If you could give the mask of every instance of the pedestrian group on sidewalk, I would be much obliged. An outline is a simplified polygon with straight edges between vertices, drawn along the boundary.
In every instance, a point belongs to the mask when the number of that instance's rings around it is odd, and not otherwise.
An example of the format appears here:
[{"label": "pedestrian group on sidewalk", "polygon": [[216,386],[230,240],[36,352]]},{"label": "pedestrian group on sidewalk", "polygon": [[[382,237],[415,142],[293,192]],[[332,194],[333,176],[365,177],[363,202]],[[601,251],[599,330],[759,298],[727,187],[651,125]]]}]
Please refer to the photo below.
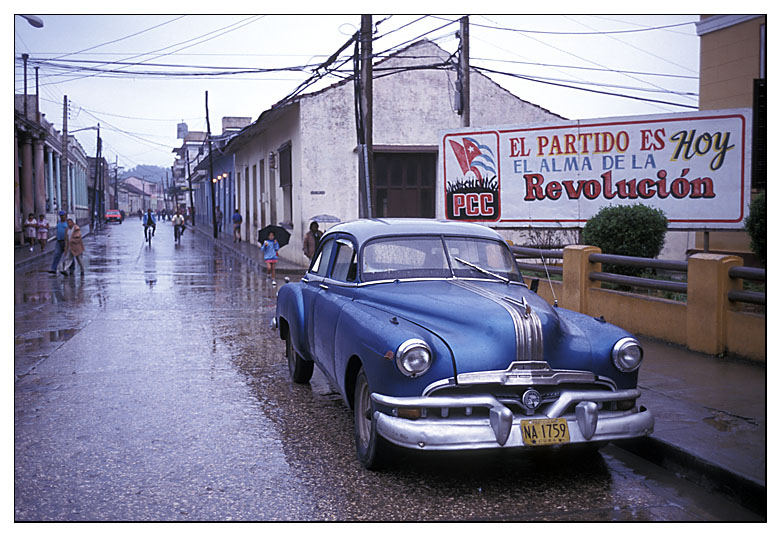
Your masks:
[{"label": "pedestrian group on sidewalk", "polygon": [[[84,267],[82,259],[84,248],[80,227],[75,222],[72,218],[67,218],[65,211],[59,211],[59,220],[55,228],[55,237],[56,241],[54,254],[49,273],[56,274],[58,270],[61,274],[66,275],[73,272],[74,264],[78,263],[81,275],[84,275]],[[48,236],[48,223],[46,228]]]}]

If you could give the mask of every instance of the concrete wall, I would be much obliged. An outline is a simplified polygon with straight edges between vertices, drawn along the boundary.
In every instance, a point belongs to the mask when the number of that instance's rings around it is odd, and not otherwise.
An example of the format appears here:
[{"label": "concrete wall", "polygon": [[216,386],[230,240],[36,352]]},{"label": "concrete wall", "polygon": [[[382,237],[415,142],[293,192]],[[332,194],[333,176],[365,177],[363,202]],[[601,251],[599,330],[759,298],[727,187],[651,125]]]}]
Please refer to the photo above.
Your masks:
[{"label": "concrete wall", "polygon": [[[766,17],[762,16],[700,34],[700,82],[699,97],[701,110],[749,107],[753,107],[753,79],[761,77],[760,53],[762,44],[761,37],[762,26],[766,24]],[[733,16],[704,17],[697,27],[702,28],[706,22],[716,23],[720,19],[726,22]]]},{"label": "concrete wall", "polygon": [[[589,254],[600,252],[599,248],[591,246],[571,246],[564,249],[563,278],[561,282],[551,282],[560,306],[593,316],[603,316],[609,322],[620,326],[633,333],[649,336],[685,346],[693,350],[710,354],[731,353],[757,361],[766,361],[766,315],[737,311],[727,298],[728,291],[740,288],[742,282],[729,278],[728,272],[731,267],[743,265],[739,257],[711,254],[697,254],[689,258],[687,299],[686,303],[600,288],[601,283],[589,280],[589,273],[601,270],[601,264],[588,261]],[[550,284],[541,276],[537,293],[550,303],[554,303]],[[526,277],[527,285],[532,278]]]},{"label": "concrete wall", "polygon": [[[283,109],[273,123],[272,128],[262,129],[238,145],[234,154],[235,178],[235,194],[238,207],[244,219],[241,237],[253,244],[257,244],[257,230],[269,224],[280,224],[283,219],[283,192],[279,185],[279,161],[278,148],[287,142],[291,143],[293,194],[293,227],[290,244],[279,251],[280,258],[295,262],[300,262],[298,254],[302,249],[302,241],[297,239],[300,228],[296,215],[296,197],[300,196],[302,176],[302,143],[298,105],[293,105]],[[275,167],[270,166],[269,153],[274,153]],[[250,180],[249,189],[247,189],[246,175],[248,171]],[[272,202],[274,206],[276,217],[272,222]],[[248,197],[250,201],[249,213],[245,212]],[[252,180],[253,166],[256,170],[254,181]],[[263,188],[260,187],[261,177],[263,177]],[[230,209],[231,215],[235,207]]]}]

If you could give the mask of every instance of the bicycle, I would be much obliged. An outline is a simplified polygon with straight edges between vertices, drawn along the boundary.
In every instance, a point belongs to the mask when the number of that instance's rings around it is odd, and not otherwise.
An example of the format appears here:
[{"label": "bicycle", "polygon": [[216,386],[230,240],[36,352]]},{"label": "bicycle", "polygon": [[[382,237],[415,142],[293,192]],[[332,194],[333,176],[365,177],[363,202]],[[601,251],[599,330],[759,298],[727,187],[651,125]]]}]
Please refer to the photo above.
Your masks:
[{"label": "bicycle", "polygon": [[151,246],[151,240],[154,234],[155,226],[144,226],[144,230],[145,238],[146,242]]},{"label": "bicycle", "polygon": [[183,226],[181,225],[174,225],[174,235],[175,243],[179,243],[183,230]]}]

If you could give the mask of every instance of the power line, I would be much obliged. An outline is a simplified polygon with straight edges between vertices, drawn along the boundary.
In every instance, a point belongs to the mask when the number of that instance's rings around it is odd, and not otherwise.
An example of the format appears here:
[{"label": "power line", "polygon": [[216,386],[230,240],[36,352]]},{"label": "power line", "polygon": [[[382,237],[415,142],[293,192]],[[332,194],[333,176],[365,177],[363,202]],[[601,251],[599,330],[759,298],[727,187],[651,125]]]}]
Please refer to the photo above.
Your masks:
[{"label": "power line", "polygon": [[529,65],[544,67],[548,67],[591,71],[608,72],[634,74],[646,76],[653,76],[694,80],[699,80],[698,76],[672,74],[666,73],[660,73],[624,70],[618,70],[607,68],[601,68],[580,66],[553,64],[512,60],[473,57],[472,60]]},{"label": "power line", "polygon": [[[568,35],[577,36],[587,36],[592,35],[597,36],[613,34],[619,34],[636,33],[666,29],[694,24],[694,22],[679,23],[654,27],[645,27],[637,29],[602,31],[595,30],[590,32],[569,32],[553,31],[533,30],[494,26],[476,23],[470,21],[470,26],[480,27],[490,29],[508,31],[526,34]],[[432,16],[441,20],[450,20],[443,17]]]},{"label": "power line", "polygon": [[[207,39],[186,46],[169,53],[161,54],[148,60],[137,62],[141,64],[163,56],[169,55],[216,38],[241,28],[256,21],[265,16],[264,14],[259,16],[251,16],[231,24],[190,39],[152,51],[123,59],[127,60],[134,59],[138,57],[152,55],[157,53],[183,44],[192,42],[207,36],[212,36]],[[92,74],[58,82],[65,83],[97,75]],[[55,83],[46,83],[50,85]]]},{"label": "power line", "polygon": [[[693,92],[670,90],[662,88],[647,88],[597,82],[560,79],[535,75],[533,78],[538,81],[548,81],[572,83],[579,84],[610,88],[624,89],[637,91],[648,92],[665,93],[673,95],[678,95],[683,97],[692,96],[697,96],[698,93]],[[521,75],[524,76],[533,76],[531,75]],[[508,73],[500,73],[504,75]]]},{"label": "power line", "polygon": [[[168,123],[176,122],[184,120],[197,120],[202,119],[201,117],[185,118],[174,118],[170,119],[158,118],[147,118],[131,116],[128,116],[111,113],[101,111],[91,110],[84,108],[86,110],[98,114],[126,119],[145,121],[165,122]],[[53,103],[54,104],[61,104],[60,102],[55,100],[42,98],[41,100]]]},{"label": "power line", "polygon": [[[662,57],[653,53],[649,51],[636,46],[624,40],[614,37],[610,35],[605,36],[609,38],[622,44],[644,53],[661,60],[665,62],[675,66],[686,70],[692,72],[692,70],[687,67]],[[590,26],[584,23],[579,21],[575,21],[569,17],[568,18],[579,24],[588,28],[592,28]]]},{"label": "power line", "polygon": [[589,92],[619,97],[648,102],[668,105],[693,109],[698,109],[697,106],[683,104],[667,101],[652,99],[629,95],[586,88],[560,83],[542,80],[533,77],[514,73],[504,72],[486,68],[480,68],[472,66],[479,72],[485,72],[502,75],[545,84],[579,90]]},{"label": "power line", "polygon": [[655,84],[638,78],[632,75],[623,73],[594,61],[583,57],[563,49],[531,36],[523,34],[522,35],[526,38],[534,41],[543,45],[554,49],[565,54],[572,56],[580,60],[600,67],[615,73],[652,86],[662,89],[661,86]]},{"label": "power line", "polygon": [[171,23],[185,17],[185,15],[183,15],[164,22],[126,36],[96,45],[79,51],[68,53],[53,59],[55,60],[59,60],[68,56],[79,54],[110,44],[112,44],[147,32]]}]

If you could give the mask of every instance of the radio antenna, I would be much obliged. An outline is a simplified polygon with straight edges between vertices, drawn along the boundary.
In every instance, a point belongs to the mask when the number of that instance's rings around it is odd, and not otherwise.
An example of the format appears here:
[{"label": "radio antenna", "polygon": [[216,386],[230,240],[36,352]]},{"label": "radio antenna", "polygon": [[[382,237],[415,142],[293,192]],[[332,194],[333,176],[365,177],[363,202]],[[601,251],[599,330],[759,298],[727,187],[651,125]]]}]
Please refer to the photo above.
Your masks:
[{"label": "radio antenna", "polygon": [[552,284],[549,272],[543,255],[540,251],[540,255],[542,263],[545,269],[546,274],[549,284],[554,302],[553,306],[558,308],[558,303]]}]

